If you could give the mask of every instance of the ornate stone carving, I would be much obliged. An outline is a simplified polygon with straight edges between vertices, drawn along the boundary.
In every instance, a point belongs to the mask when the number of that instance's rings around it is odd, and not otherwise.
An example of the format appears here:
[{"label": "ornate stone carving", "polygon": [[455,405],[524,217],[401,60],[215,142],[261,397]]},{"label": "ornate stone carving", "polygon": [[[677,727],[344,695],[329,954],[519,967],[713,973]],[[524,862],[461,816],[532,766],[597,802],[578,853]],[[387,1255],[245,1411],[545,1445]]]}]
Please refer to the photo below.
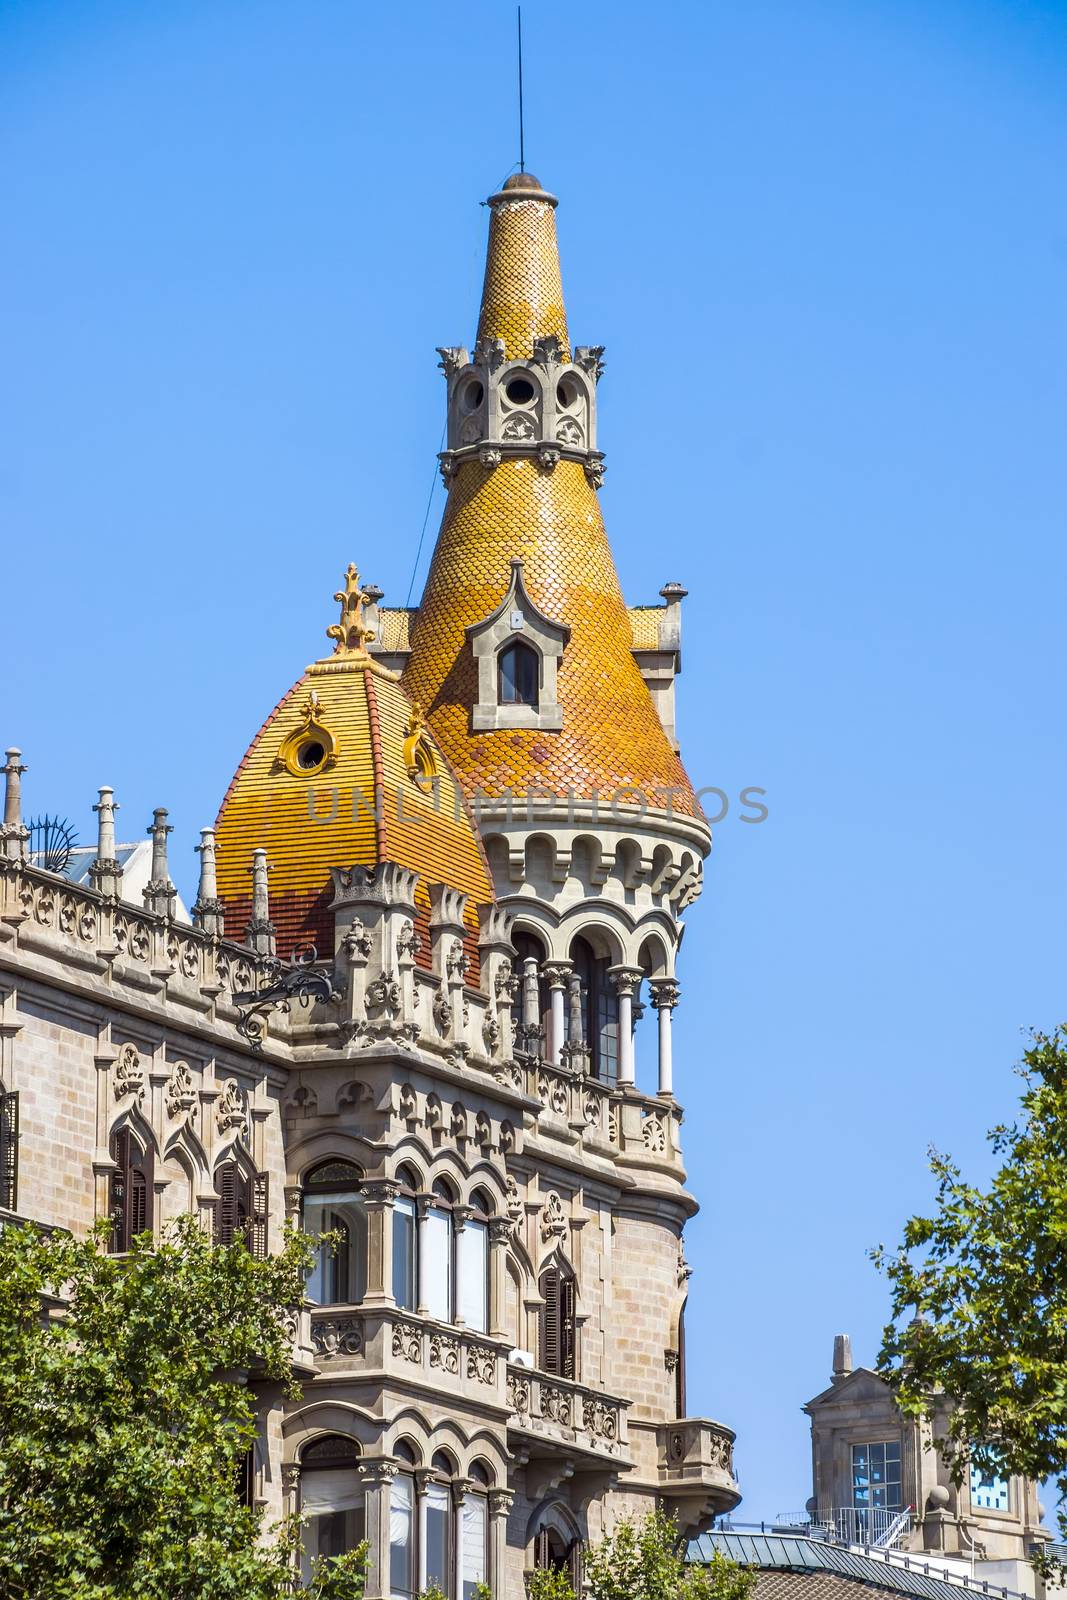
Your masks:
[{"label": "ornate stone carving", "polygon": [[665,1370],[670,1374],[676,1373],[678,1368],[679,1352],[674,1349],[664,1349],[664,1362]]},{"label": "ornate stone carving", "polygon": [[343,949],[350,962],[356,958],[368,959],[371,955],[373,947],[372,936],[360,918],[355,918],[343,939]]},{"label": "ornate stone carving", "polygon": [[498,1138],[499,1147],[501,1152],[505,1156],[514,1152],[515,1146],[515,1130],[510,1121],[505,1120],[501,1123]]},{"label": "ornate stone carving", "polygon": [[437,1027],[441,1033],[446,1033],[451,1024],[452,1016],[452,1009],[443,991],[439,989],[435,993],[432,1005],[432,1014]]},{"label": "ornate stone carving", "polygon": [[483,1111],[478,1111],[475,1122],[475,1142],[479,1147],[483,1154],[487,1154],[492,1144],[492,1127],[488,1115]]},{"label": "ornate stone carving", "polygon": [[464,347],[437,347],[437,352],[441,359],[438,364],[440,368],[445,374],[447,378],[452,378],[470,362],[469,351]]},{"label": "ornate stone carving", "polygon": [[593,1436],[612,1442],[618,1437],[618,1413],[617,1408],[592,1397],[587,1396],[582,1398],[582,1429]]},{"label": "ornate stone carving", "polygon": [[122,1046],[115,1063],[114,1093],[117,1101],[131,1095],[137,1103],[143,1102],[145,1091],[144,1085],[145,1073],[139,1053],[133,1043],[127,1043]]},{"label": "ornate stone carving", "polygon": [[165,1106],[167,1114],[171,1119],[176,1120],[188,1114],[195,1104],[197,1098],[195,1082],[188,1064],[184,1061],[177,1061],[174,1066],[166,1086],[165,1095]]},{"label": "ornate stone carving", "polygon": [[367,987],[367,1001],[369,1006],[384,1008],[392,1013],[399,1011],[402,1003],[401,988],[392,971],[384,971]]},{"label": "ornate stone carving", "polygon": [[460,1143],[465,1142],[469,1137],[468,1115],[462,1103],[456,1102],[453,1106],[451,1115],[450,1130],[451,1138]]},{"label": "ornate stone carving", "polygon": [[394,1322],[391,1346],[393,1356],[413,1364],[422,1364],[422,1331],[417,1325],[401,1320]]},{"label": "ornate stone carving", "polygon": [[561,1199],[557,1191],[549,1191],[541,1215],[541,1240],[546,1243],[552,1238],[564,1236],[567,1232],[567,1220]]},{"label": "ornate stone carving", "polygon": [[490,373],[495,372],[503,363],[506,352],[504,340],[499,337],[484,337],[477,340],[474,349],[474,361],[486,367]]},{"label": "ornate stone carving", "polygon": [[573,1398],[570,1392],[542,1381],[540,1388],[540,1403],[542,1417],[568,1428],[572,1425],[573,1411]]},{"label": "ornate stone carving", "polygon": [[491,1349],[470,1343],[467,1350],[466,1376],[484,1385],[492,1385],[496,1379],[496,1353]]},{"label": "ornate stone carving", "polygon": [[404,920],[397,936],[395,948],[397,961],[407,957],[413,959],[421,952],[422,942],[412,920]]},{"label": "ornate stone carving", "polygon": [[507,1398],[509,1406],[521,1416],[528,1413],[530,1408],[530,1380],[509,1372],[507,1380]]},{"label": "ornate stone carving", "polygon": [[539,466],[543,471],[550,472],[555,469],[561,457],[561,452],[556,446],[542,444],[537,451],[537,461]]},{"label": "ornate stone carving", "polygon": [[446,958],[446,973],[450,979],[462,979],[466,972],[468,964],[468,959],[460,939],[454,939],[451,945]]},{"label": "ornate stone carving", "polygon": [[568,1109],[568,1095],[566,1081],[562,1078],[542,1070],[538,1076],[538,1094],[543,1106],[560,1116],[565,1116]]},{"label": "ornate stone carving", "polygon": [[416,1096],[411,1084],[404,1084],[400,1090],[398,1104],[398,1112],[401,1119],[408,1122],[416,1122],[418,1117],[418,1108]]},{"label": "ornate stone carving", "polygon": [[603,485],[606,469],[603,456],[594,454],[584,463],[584,470],[588,481],[594,489],[599,490]]},{"label": "ornate stone carving", "polygon": [[656,1113],[652,1113],[645,1117],[642,1127],[642,1138],[646,1151],[654,1155],[664,1154],[666,1150],[666,1134],[664,1117]]},{"label": "ornate stone carving", "polygon": [[605,364],[603,358],[605,350],[605,346],[576,346],[574,350],[574,363],[593,378],[594,382],[598,383],[603,373]]},{"label": "ornate stone carving", "polygon": [[562,443],[572,448],[581,448],[584,443],[584,434],[581,426],[575,418],[569,416],[565,416],[559,420],[556,430],[557,439]]},{"label": "ornate stone carving", "polygon": [[493,1054],[499,1046],[501,1035],[500,1025],[495,1015],[487,1012],[482,1025],[482,1035],[487,1053]]},{"label": "ornate stone carving", "polygon": [[351,1080],[338,1091],[337,1106],[337,1112],[342,1113],[347,1112],[361,1106],[371,1104],[373,1097],[371,1089],[367,1084],[357,1080]]},{"label": "ornate stone carving", "polygon": [[496,974],[494,985],[495,997],[499,1000],[505,998],[509,1001],[513,1001],[517,998],[520,986],[520,979],[514,974],[510,961],[505,959],[501,962]]},{"label": "ornate stone carving", "polygon": [[501,460],[501,453],[499,449],[487,446],[478,451],[478,461],[484,468],[491,469],[499,465]]},{"label": "ornate stone carving", "polygon": [[533,360],[535,364],[545,366],[552,364],[561,365],[565,359],[565,354],[559,338],[556,334],[549,334],[535,337],[533,341]]},{"label": "ornate stone carving", "polygon": [[431,1369],[437,1369],[452,1375],[458,1374],[460,1369],[459,1342],[454,1338],[439,1332],[432,1332],[430,1338],[429,1365]]},{"label": "ornate stone carving", "polygon": [[685,1252],[684,1243],[680,1243],[678,1252],[677,1271],[678,1283],[680,1287],[684,1285],[692,1275],[693,1270],[687,1260]]},{"label": "ornate stone carving", "polygon": [[363,1350],[362,1328],[359,1319],[354,1317],[330,1317],[326,1318],[313,1318],[311,1328],[312,1346],[319,1357],[328,1360],[340,1355],[360,1355]]},{"label": "ornate stone carving", "polygon": [[243,1143],[248,1144],[248,1095],[233,1078],[225,1080],[216,1108],[216,1124],[220,1137],[224,1137],[235,1130]]},{"label": "ornate stone carving", "polygon": [[519,441],[526,441],[535,437],[536,431],[534,421],[529,415],[520,412],[508,418],[504,424],[501,433],[501,437],[506,440]]}]

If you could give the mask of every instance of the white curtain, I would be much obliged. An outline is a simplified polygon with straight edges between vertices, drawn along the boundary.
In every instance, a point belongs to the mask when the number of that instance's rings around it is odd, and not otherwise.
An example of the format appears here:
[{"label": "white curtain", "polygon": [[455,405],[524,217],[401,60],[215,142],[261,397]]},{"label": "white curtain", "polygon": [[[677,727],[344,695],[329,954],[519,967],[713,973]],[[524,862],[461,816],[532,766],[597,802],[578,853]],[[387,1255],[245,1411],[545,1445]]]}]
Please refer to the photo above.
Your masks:
[{"label": "white curtain", "polygon": [[460,1564],[462,1600],[472,1600],[477,1586],[487,1580],[487,1505],[485,1497],[480,1495],[468,1495],[463,1500],[461,1518],[461,1559]]},{"label": "white curtain", "polygon": [[488,1327],[488,1231],[485,1222],[470,1220],[458,1234],[459,1315],[470,1330],[485,1333]]},{"label": "white curtain", "polygon": [[409,1600],[414,1588],[413,1549],[414,1481],[409,1477],[401,1475],[393,1480],[391,1495],[390,1520],[390,1584],[393,1595],[403,1600]]},{"label": "white curtain", "polygon": [[450,1212],[436,1208],[429,1208],[422,1222],[420,1242],[420,1261],[423,1277],[422,1294],[428,1315],[447,1323],[452,1320],[452,1221]]}]

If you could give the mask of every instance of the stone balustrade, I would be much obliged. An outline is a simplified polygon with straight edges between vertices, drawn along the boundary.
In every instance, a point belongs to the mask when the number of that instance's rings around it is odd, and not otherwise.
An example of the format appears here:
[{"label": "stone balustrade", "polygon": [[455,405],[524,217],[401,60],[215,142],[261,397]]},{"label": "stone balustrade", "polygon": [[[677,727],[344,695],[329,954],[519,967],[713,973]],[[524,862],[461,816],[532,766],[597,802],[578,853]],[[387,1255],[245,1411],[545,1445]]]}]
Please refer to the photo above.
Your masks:
[{"label": "stone balustrade", "polygon": [[408,1382],[417,1377],[434,1387],[465,1388],[482,1400],[503,1405],[507,1342],[392,1308],[361,1309],[355,1306],[313,1307],[310,1313],[310,1342],[314,1351],[316,1374],[327,1378],[354,1371],[384,1371]]},{"label": "stone balustrade", "polygon": [[662,1493],[684,1532],[706,1524],[711,1517],[731,1510],[741,1500],[741,1492],[733,1471],[734,1432],[724,1425],[706,1418],[685,1418],[661,1425],[657,1428],[658,1474]]},{"label": "stone balustrade", "polygon": [[553,1441],[566,1448],[623,1458],[627,1455],[626,1410],[629,1402],[571,1380],[551,1376],[518,1364],[509,1364],[507,1372],[507,1401],[512,1414],[509,1426],[524,1433],[538,1435],[541,1440]]}]

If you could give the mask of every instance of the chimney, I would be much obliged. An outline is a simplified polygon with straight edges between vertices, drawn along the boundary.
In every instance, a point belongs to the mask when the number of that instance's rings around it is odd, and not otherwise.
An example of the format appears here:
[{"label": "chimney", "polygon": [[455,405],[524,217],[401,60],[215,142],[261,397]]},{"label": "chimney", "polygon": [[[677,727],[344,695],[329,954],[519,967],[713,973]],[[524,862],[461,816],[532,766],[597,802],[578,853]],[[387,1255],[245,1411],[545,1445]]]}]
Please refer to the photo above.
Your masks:
[{"label": "chimney", "polygon": [[852,1357],[850,1336],[846,1334],[837,1334],[834,1338],[832,1380],[834,1384],[840,1383],[852,1373]]}]

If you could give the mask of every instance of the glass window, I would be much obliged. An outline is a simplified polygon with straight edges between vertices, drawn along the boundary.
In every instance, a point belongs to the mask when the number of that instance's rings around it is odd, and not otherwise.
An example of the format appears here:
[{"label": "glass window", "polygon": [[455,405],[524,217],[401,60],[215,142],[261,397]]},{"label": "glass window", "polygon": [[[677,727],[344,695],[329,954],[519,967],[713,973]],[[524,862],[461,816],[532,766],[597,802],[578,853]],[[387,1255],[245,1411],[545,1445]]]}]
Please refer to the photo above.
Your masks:
[{"label": "glass window", "polygon": [[341,1304],[361,1301],[366,1291],[367,1217],[359,1191],[362,1173],[352,1163],[337,1158],[318,1163],[304,1179],[303,1230],[311,1235],[334,1234],[334,1241],[320,1243],[308,1284],[308,1298],[316,1304]]},{"label": "glass window", "polygon": [[970,1473],[970,1487],[972,1507],[976,1509],[988,1509],[1003,1512],[1010,1510],[1009,1484],[1007,1480],[991,1472],[987,1472],[977,1466],[972,1466]]},{"label": "glass window", "polygon": [[403,1166],[396,1172],[401,1191],[394,1203],[392,1254],[392,1291],[398,1307],[409,1310],[416,1310],[418,1286],[417,1237],[417,1213],[415,1195],[420,1186],[420,1180],[411,1167]]},{"label": "glass window", "polygon": [[461,1510],[460,1546],[461,1554],[460,1571],[462,1600],[473,1600],[477,1586],[487,1581],[487,1505],[485,1497],[479,1494],[466,1494],[463,1500]]},{"label": "glass window", "polygon": [[901,1448],[899,1440],[853,1444],[852,1450],[853,1506],[859,1510],[884,1510],[898,1511],[902,1509]]},{"label": "glass window", "polygon": [[337,1556],[356,1548],[365,1539],[365,1497],[358,1473],[358,1450],[352,1441],[337,1435],[316,1441],[306,1449],[301,1461],[300,1491],[301,1509],[307,1519],[302,1534],[302,1571],[305,1581],[309,1579],[314,1561],[321,1556]]},{"label": "glass window", "polygon": [[419,1246],[423,1280],[421,1290],[425,1298],[426,1314],[440,1321],[451,1322],[453,1315],[453,1275],[454,1267],[453,1222],[451,1207],[440,1190],[440,1186],[435,1186],[434,1201],[427,1209],[421,1223]]},{"label": "glass window", "polygon": [[[584,1040],[589,1050],[591,1073],[600,1081],[613,1085],[617,1082],[619,1049],[618,1034],[618,1003],[608,975],[609,961],[606,957],[597,957],[587,940],[579,937],[571,943],[571,958],[581,986]],[[568,1035],[572,1030],[568,1009]]]},{"label": "glass window", "polygon": [[457,1235],[458,1275],[459,1284],[458,1312],[466,1326],[473,1331],[485,1333],[488,1328],[488,1227],[486,1217],[486,1199],[479,1194],[473,1197],[475,1211]]},{"label": "glass window", "polygon": [[399,1475],[393,1479],[391,1492],[389,1573],[392,1595],[400,1600],[412,1600],[415,1588],[414,1543],[414,1479],[406,1475]]},{"label": "glass window", "polygon": [[446,1595],[452,1592],[452,1578],[450,1552],[451,1490],[447,1484],[431,1482],[426,1485],[423,1498],[423,1555],[421,1584],[424,1588],[436,1584]]},{"label": "glass window", "polygon": [[502,650],[498,659],[498,697],[500,705],[524,705],[536,708],[538,704],[539,656],[530,646],[517,641]]}]

